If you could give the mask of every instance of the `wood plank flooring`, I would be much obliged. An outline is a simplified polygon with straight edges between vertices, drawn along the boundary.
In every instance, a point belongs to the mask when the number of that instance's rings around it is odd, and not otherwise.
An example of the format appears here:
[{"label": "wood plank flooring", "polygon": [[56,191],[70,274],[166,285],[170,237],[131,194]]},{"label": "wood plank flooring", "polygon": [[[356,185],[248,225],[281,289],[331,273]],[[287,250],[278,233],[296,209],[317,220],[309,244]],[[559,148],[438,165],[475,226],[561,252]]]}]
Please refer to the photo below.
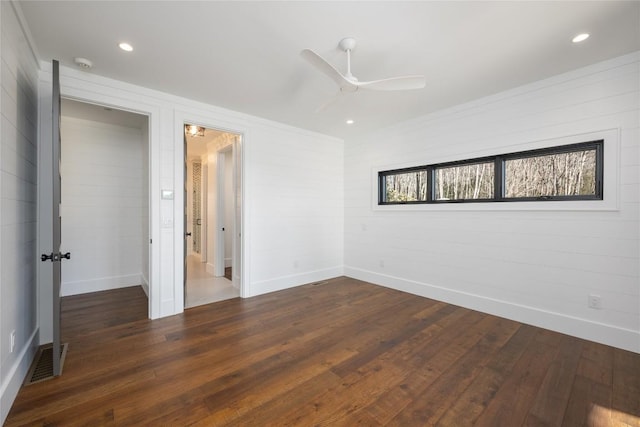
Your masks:
[{"label": "wood plank flooring", "polygon": [[248,299],[234,299],[190,309],[183,314],[153,321],[147,319],[147,300],[137,287],[64,298],[63,303],[63,341],[70,343],[62,377],[22,388],[6,422],[6,426],[31,425],[55,426],[114,425],[284,426],[288,425],[365,426],[640,426],[640,355],[347,278],[336,278],[324,284],[304,286]]}]

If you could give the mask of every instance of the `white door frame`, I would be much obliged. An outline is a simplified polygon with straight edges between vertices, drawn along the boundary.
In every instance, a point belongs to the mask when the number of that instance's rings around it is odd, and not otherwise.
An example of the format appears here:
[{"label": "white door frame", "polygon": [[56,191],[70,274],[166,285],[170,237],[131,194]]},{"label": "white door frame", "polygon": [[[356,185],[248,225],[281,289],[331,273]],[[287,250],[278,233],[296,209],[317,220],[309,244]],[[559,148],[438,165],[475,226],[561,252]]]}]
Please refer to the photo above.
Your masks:
[{"label": "white door frame", "polygon": [[[245,229],[246,214],[245,189],[244,145],[248,133],[238,122],[226,122],[222,120],[218,120],[189,111],[176,110],[174,116],[174,128],[175,170],[183,170],[184,146],[183,140],[185,124],[191,124],[235,135],[236,137],[234,152],[236,160],[235,164],[240,170],[239,182],[240,204],[240,214],[234,217],[240,217],[235,229],[239,231]],[[236,245],[234,255],[239,254],[240,258],[235,261],[238,266],[239,279],[234,280],[234,287],[238,288],[242,299],[251,295],[248,288],[249,278],[248,266],[249,243],[242,232],[236,234]],[[176,281],[174,285],[174,293],[178,298],[183,297],[182,291],[183,287],[184,261],[181,257],[176,257],[174,266]],[[174,203],[174,217],[181,217],[184,207],[181,193],[176,191]],[[176,228],[174,232],[176,246],[180,245],[184,238],[184,231],[181,222],[175,222]],[[184,177],[182,173],[175,173],[174,178],[174,188],[184,188]],[[215,264],[216,254],[208,254],[208,258]],[[218,173],[211,170],[213,165],[209,164],[209,174]],[[184,299],[178,300],[184,308]],[[217,227],[217,224],[209,224],[209,227]],[[214,249],[217,244],[214,237]]]},{"label": "white door frame", "polygon": [[[238,233],[238,227],[236,215],[237,209],[237,187],[236,183],[237,175],[237,141],[222,148],[217,151],[216,185],[217,187],[215,204],[216,208],[216,226],[214,257],[214,275],[220,277],[225,276],[225,271],[226,239],[232,238],[232,270],[237,267],[237,251],[241,244],[240,238],[242,233]],[[232,191],[231,202],[233,206],[232,212],[234,212],[231,218],[226,218],[227,208],[226,203],[228,202],[225,189],[227,182],[226,157],[231,154],[232,166],[232,183],[231,181]],[[229,220],[231,224],[231,230],[229,230]],[[236,281],[232,280],[235,286]]]},{"label": "white door frame", "polygon": [[242,255],[243,222],[242,218],[244,206],[243,175],[242,150],[242,135],[237,135],[232,147],[233,151],[233,197],[234,209],[233,213],[234,229],[233,255],[232,270],[232,282],[237,288],[241,280],[243,272]]},{"label": "white door frame", "polygon": [[[158,138],[160,125],[160,112],[157,107],[141,102],[110,96],[64,84],[64,77],[61,70],[61,97],[85,103],[103,106],[148,116],[148,142],[149,222],[149,255],[148,300],[148,318],[161,318],[160,293],[157,287],[159,283],[160,269],[159,260],[160,256],[159,245],[153,245],[150,241],[158,241],[159,213],[153,206],[159,205],[160,197],[160,151],[156,148],[152,138]],[[39,307],[39,319],[50,318],[49,300],[53,297],[50,288],[50,273],[46,268],[45,263],[39,263],[38,277]],[[46,196],[38,189],[38,249],[49,246],[52,222],[42,220],[50,215]],[[49,182],[50,178],[46,178],[50,172],[51,154],[50,150],[42,150],[42,144],[39,144],[38,181],[39,188],[43,183]],[[48,103],[44,102],[38,107],[41,109],[39,121],[39,139],[44,140],[51,137],[52,127],[50,123],[50,113]],[[53,330],[50,323],[40,321],[40,343],[51,342]],[[51,76],[40,79],[40,88],[45,96],[50,93]]]},{"label": "white door frame", "polygon": [[[153,319],[180,313],[184,311],[183,277],[184,271],[182,252],[184,241],[184,228],[182,222],[184,177],[177,171],[182,171],[184,166],[184,123],[191,123],[239,135],[238,158],[242,166],[251,157],[250,144],[253,121],[247,116],[190,100],[90,74],[63,65],[60,70],[61,78],[61,95],[67,98],[147,115],[149,119],[149,210],[150,214],[149,317]],[[244,232],[241,238],[240,280],[239,289],[241,297],[252,297],[251,282],[251,241]],[[52,297],[50,281],[48,283],[45,263],[38,264],[39,319],[50,318]],[[250,174],[247,168],[241,167],[241,223],[239,229],[244,230],[250,229],[250,192],[244,184]],[[51,136],[51,113],[48,102],[39,102],[39,142]],[[39,77],[39,98],[46,101],[51,95],[52,74],[49,64],[43,63]],[[42,237],[49,233],[45,219],[51,214],[43,213],[41,208],[48,203],[38,201],[38,253],[44,253],[47,240]],[[51,334],[50,326],[39,320],[41,338]],[[39,167],[51,161],[46,152],[39,154]],[[39,176],[48,176],[39,170]]]},{"label": "white door frame", "polygon": [[202,263],[206,263],[208,259],[207,260],[208,251],[207,253],[208,238],[207,234],[208,232],[208,162],[201,161],[201,230],[200,237],[201,241],[200,254]]},{"label": "white door frame", "polygon": [[216,215],[215,218],[214,253],[214,276],[219,277],[223,277],[225,273],[225,233],[223,230],[225,227],[225,197],[226,155],[230,148],[228,146],[221,149],[216,152],[216,185],[215,208]]}]

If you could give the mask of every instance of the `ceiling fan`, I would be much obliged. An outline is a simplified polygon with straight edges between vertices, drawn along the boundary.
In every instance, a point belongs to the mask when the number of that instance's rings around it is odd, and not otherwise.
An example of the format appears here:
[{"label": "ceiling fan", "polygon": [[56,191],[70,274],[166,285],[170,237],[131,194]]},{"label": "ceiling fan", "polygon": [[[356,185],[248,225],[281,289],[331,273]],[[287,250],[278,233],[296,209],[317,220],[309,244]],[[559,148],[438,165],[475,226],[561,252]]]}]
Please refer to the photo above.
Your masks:
[{"label": "ceiling fan", "polygon": [[347,70],[345,74],[340,73],[339,71],[319,55],[310,49],[305,49],[301,51],[301,56],[311,64],[338,84],[341,92],[355,92],[359,90],[386,91],[409,90],[425,88],[426,80],[424,76],[420,75],[412,75],[396,77],[370,81],[359,81],[351,72],[351,51],[356,47],[356,42],[354,38],[347,37],[341,40],[338,45],[347,55]]}]

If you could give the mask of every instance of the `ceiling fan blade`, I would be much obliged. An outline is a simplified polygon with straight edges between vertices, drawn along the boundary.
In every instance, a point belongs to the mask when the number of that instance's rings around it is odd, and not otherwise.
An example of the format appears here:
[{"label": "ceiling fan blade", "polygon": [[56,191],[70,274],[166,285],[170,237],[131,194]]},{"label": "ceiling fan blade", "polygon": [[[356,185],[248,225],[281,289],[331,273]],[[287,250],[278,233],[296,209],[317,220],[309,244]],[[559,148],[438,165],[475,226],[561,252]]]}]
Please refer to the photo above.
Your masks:
[{"label": "ceiling fan blade", "polygon": [[333,105],[338,100],[341,95],[341,92],[338,92],[337,94],[321,105],[313,112],[318,113],[319,113],[323,111]]},{"label": "ceiling fan blade", "polygon": [[358,82],[357,85],[359,89],[366,90],[389,91],[404,90],[423,89],[426,85],[426,79],[424,76],[416,75],[406,76],[390,78],[379,80],[364,82]]},{"label": "ceiling fan blade", "polygon": [[312,50],[308,49],[301,50],[301,56],[308,62],[330,78],[342,88],[349,88],[355,86],[354,83],[348,80],[336,69],[323,58]]}]

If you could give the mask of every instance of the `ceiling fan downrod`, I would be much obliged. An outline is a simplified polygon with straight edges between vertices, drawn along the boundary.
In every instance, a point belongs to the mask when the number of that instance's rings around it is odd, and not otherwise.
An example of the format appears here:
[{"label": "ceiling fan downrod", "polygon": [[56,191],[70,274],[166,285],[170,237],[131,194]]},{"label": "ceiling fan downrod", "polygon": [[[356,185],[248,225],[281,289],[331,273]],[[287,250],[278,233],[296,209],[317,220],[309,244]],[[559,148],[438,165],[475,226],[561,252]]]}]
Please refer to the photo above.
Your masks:
[{"label": "ceiling fan downrod", "polygon": [[343,39],[339,42],[339,46],[342,50],[346,52],[347,56],[347,71],[344,77],[352,81],[357,82],[358,80],[351,72],[351,51],[355,48],[356,42],[354,38],[348,37]]}]

